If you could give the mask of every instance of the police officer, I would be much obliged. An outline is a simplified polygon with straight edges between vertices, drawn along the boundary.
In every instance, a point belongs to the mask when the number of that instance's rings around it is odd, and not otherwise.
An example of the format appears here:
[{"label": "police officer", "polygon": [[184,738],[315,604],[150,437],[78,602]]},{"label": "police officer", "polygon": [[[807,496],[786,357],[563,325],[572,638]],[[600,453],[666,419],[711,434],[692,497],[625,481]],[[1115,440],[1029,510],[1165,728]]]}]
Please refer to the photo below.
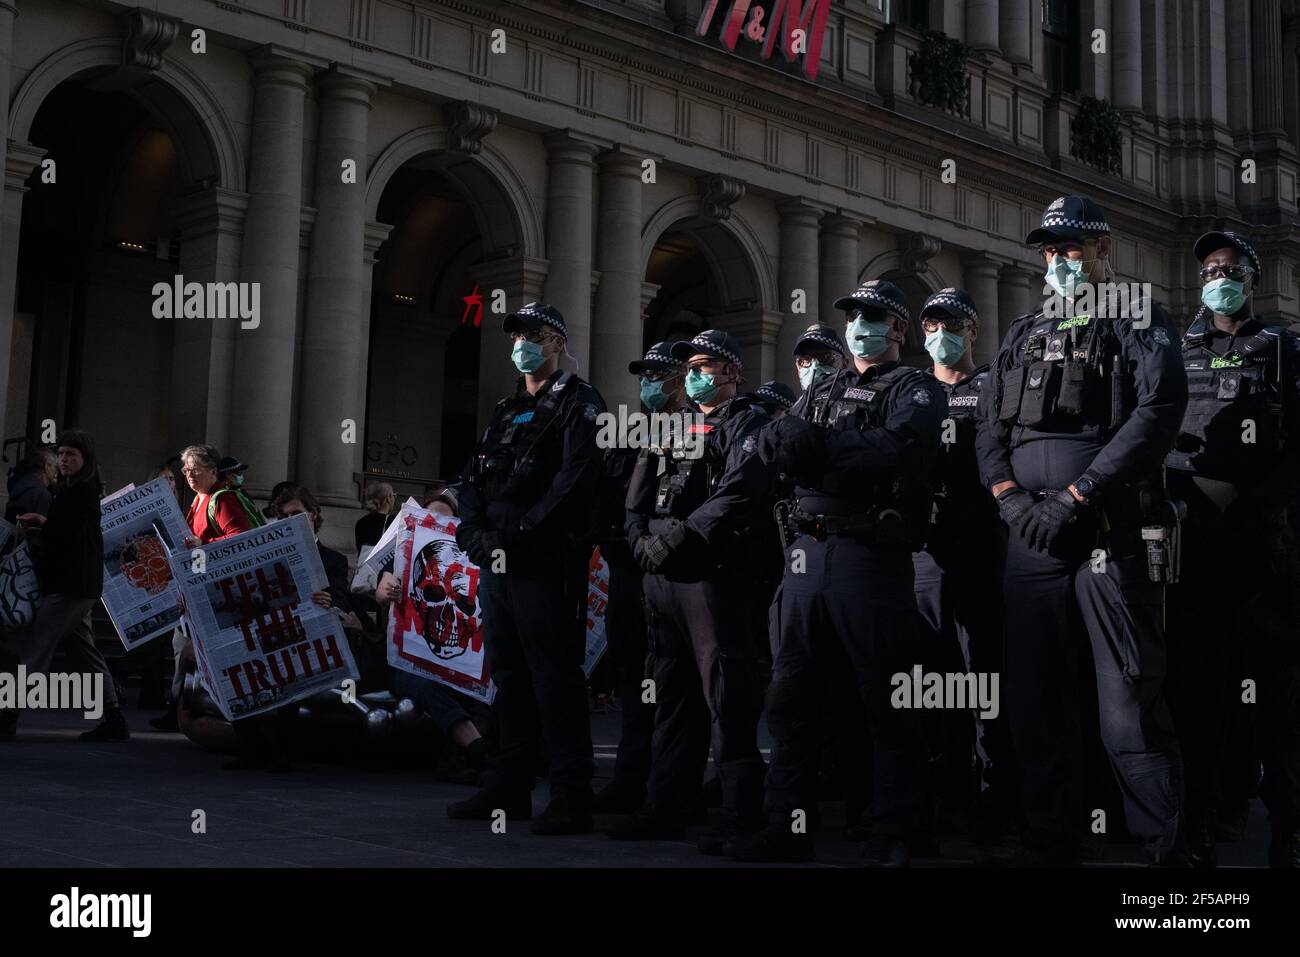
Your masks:
[{"label": "police officer", "polygon": [[845,339],[854,358],[851,369],[815,361],[807,375],[805,392],[788,415],[765,429],[759,443],[762,459],[795,482],[788,522],[792,534],[779,601],[780,638],[768,700],[768,717],[773,746],[767,782],[768,828],[728,845],[732,858],[744,861],[805,861],[816,856],[812,840],[803,826],[815,805],[819,737],[818,672],[827,666],[826,643],[838,643],[847,654],[868,719],[873,746],[875,786],[871,840],[864,850],[868,865],[906,866],[910,825],[926,793],[927,755],[919,712],[891,706],[892,676],[911,671],[917,618],[910,553],[923,534],[930,506],[927,482],[939,445],[944,396],[936,381],[897,362],[910,314],[896,285],[880,280],[868,282],[834,304],[848,315]]},{"label": "police officer", "polygon": [[[610,657],[615,658],[620,680],[621,733],[612,781],[595,796],[594,813],[633,813],[644,804],[651,762],[651,741],[654,725],[654,706],[644,700],[642,681],[646,678],[647,664],[646,626],[643,607],[642,570],[632,555],[625,533],[626,497],[639,449],[622,442],[604,450],[604,474],[597,507],[598,528],[597,542],[609,567],[609,591],[605,617]],[[628,364],[628,372],[639,377],[641,404],[649,414],[675,414],[685,409],[684,364],[670,355],[671,342],[654,343],[641,359]]]},{"label": "police officer", "polygon": [[1181,344],[1190,398],[1174,450],[1167,459],[1170,493],[1188,508],[1182,526],[1181,577],[1170,593],[1170,703],[1186,763],[1186,847],[1194,865],[1212,867],[1216,862],[1215,837],[1229,705],[1241,699],[1243,676],[1255,679],[1259,713],[1256,721],[1265,769],[1262,794],[1269,808],[1272,836],[1268,863],[1283,867],[1300,867],[1300,641],[1297,637],[1295,551],[1285,514],[1300,489],[1300,339],[1291,330],[1255,317],[1251,299],[1260,275],[1260,261],[1248,238],[1235,232],[1208,232],[1196,241],[1193,254],[1200,263],[1202,308],[1190,324]]},{"label": "police officer", "polygon": [[755,400],[766,412],[770,420],[774,421],[786,413],[794,404],[796,397],[789,387],[778,381],[770,381],[762,384],[754,391],[753,396]]},{"label": "police officer", "polygon": [[1160,309],[1144,298],[1111,296],[1106,285],[1112,242],[1102,208],[1086,197],[1065,195],[1051,203],[1025,242],[1041,246],[1052,296],[1040,312],[1017,318],[1010,327],[980,398],[977,443],[982,473],[1010,530],[1004,585],[1007,620],[1006,669],[1001,685],[1024,782],[1026,864],[1063,863],[1074,859],[1074,827],[1083,820],[1076,775],[1080,764],[1079,695],[1075,651],[1080,625],[1091,644],[1103,744],[1122,790],[1128,831],[1143,841],[1152,863],[1174,863],[1181,806],[1181,759],[1164,695],[1165,649],[1158,564],[1149,566],[1142,531],[1170,523],[1160,465],[1173,444],[1187,399],[1186,375]]},{"label": "police officer", "polygon": [[[971,352],[979,331],[979,316],[973,299],[962,289],[946,288],[930,296],[921,307],[920,319],[925,348],[934,362],[929,372],[947,395],[947,416],[934,475],[935,503],[924,549],[913,554],[917,606],[928,627],[936,658],[947,661],[960,645],[960,668],[969,673],[1002,673],[1002,604],[992,598],[1001,593],[1001,568],[1006,539],[994,501],[980,481],[975,446],[977,403],[989,375],[987,364],[976,368]],[[974,811],[974,837],[985,854],[1013,816],[1018,783],[1011,759],[1010,734],[1004,717],[981,718],[976,710],[973,727],[979,799]],[[959,800],[965,796],[969,768],[969,717],[964,715],[963,728],[941,720],[941,741],[931,743],[944,747],[944,772],[954,778]]]},{"label": "police officer", "polygon": [[756,434],[767,418],[750,397],[736,394],[742,371],[739,343],[730,333],[711,329],[672,346],[672,357],[687,364],[686,393],[701,411],[666,450],[647,449],[638,459],[627,498],[627,529],[634,553],[646,573],[643,584],[657,708],[648,799],[644,808],[609,831],[615,839],[662,839],[682,836],[687,810],[697,805],[711,737],[722,786],[724,819],[722,827],[701,837],[701,851],[719,854],[726,836],[761,825],[762,761],[757,745],[757,723],[762,705],[752,614],[757,592],[746,531],[762,518],[755,512],[765,490],[766,473],[755,456]]},{"label": "police officer", "polygon": [[486,820],[499,808],[514,820],[531,816],[531,793],[541,737],[549,744],[551,802],[531,826],[538,835],[578,833],[591,830],[593,757],[585,676],[585,616],[592,508],[601,473],[597,418],[605,408],[600,394],[579,377],[558,367],[568,334],[560,310],[543,303],[531,303],[504,318],[516,367],[522,374],[515,393],[499,402],[465,473],[457,542],[480,568],[479,598],[483,609],[487,660],[497,692],[493,707],[498,727],[498,754],[480,792],[447,808],[451,818]]}]

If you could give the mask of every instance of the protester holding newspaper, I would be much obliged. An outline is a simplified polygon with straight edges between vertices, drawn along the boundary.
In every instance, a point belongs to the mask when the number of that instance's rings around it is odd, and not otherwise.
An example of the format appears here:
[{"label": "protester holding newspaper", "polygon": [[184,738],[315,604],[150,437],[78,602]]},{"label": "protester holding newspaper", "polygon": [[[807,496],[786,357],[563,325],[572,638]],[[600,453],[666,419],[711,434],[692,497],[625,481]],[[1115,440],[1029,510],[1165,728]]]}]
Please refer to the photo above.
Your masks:
[{"label": "protester holding newspaper", "polygon": [[104,718],[96,728],[80,736],[86,741],[126,741],[131,735],[120,708],[113,679],[105,659],[96,647],[89,612],[103,594],[103,543],[100,525],[100,499],[104,491],[91,437],[82,430],[68,430],[58,438],[59,481],[47,516],[33,511],[17,516],[19,523],[30,530],[37,529],[36,566],[42,592],[30,636],[22,650],[22,659],[29,672],[48,673],[57,650],[63,645],[74,671],[93,672],[103,683]]}]

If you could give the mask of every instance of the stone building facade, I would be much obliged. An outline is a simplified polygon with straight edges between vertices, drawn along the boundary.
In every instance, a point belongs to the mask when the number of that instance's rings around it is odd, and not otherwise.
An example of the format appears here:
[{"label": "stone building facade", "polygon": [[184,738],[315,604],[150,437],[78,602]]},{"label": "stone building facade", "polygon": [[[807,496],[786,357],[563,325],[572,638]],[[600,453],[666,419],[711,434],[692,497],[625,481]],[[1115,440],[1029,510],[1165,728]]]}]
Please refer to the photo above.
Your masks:
[{"label": "stone building facade", "polygon": [[[354,507],[365,474],[393,474],[403,492],[458,469],[493,403],[514,385],[498,308],[545,298],[565,312],[576,366],[614,404],[637,402],[626,362],[652,341],[715,325],[732,330],[744,346],[747,381],[792,377],[790,345],[808,322],[836,318],[830,303],[864,278],[895,278],[914,302],[949,284],[967,288],[983,316],[976,357],[988,360],[1011,319],[1040,302],[1042,265],[1021,240],[1054,196],[1085,191],[1108,209],[1119,279],[1145,281],[1178,322],[1198,301],[1191,240],[1212,225],[1251,230],[1264,262],[1258,309],[1300,319],[1296,201],[1300,18],[1295,0],[753,0],[159,0],[146,9],[106,0],[0,0],[0,120],[4,121],[5,190],[0,235],[0,415],[8,460],[47,423],[82,425],[98,437],[109,483],[136,481],[185,444],[206,440],[250,463],[254,491],[293,476],[332,506]],[[256,329],[236,318],[157,318],[154,283],[258,283],[260,312]],[[952,53],[928,29],[966,44],[954,100],[935,98],[935,77],[953,79]],[[763,29],[815,52],[764,51]],[[728,44],[727,23],[740,9],[738,39]]]}]

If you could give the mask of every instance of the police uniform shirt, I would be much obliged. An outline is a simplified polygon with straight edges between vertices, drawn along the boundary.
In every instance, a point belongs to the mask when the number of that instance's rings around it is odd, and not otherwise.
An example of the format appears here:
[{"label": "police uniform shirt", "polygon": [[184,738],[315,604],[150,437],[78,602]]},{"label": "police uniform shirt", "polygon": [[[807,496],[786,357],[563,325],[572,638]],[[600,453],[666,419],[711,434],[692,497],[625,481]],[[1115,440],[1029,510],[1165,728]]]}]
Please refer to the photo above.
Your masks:
[{"label": "police uniform shirt", "polygon": [[[828,376],[804,392],[788,415],[829,423],[827,467],[816,491],[798,488],[802,508],[809,512],[823,508],[815,499],[825,497],[861,504],[863,512],[882,503],[868,501],[873,490],[902,477],[928,477],[938,453],[946,402],[943,389],[933,377],[893,362],[872,366],[860,375],[851,370],[836,376]],[[814,501],[802,502],[803,497],[811,492]],[[838,510],[829,504],[828,514]]]},{"label": "police uniform shirt", "polygon": [[[703,423],[692,427],[704,435],[703,456],[693,465],[691,459],[679,459],[677,467],[692,467],[691,479],[683,492],[688,498],[674,509],[674,515],[683,519],[690,530],[712,546],[719,545],[754,521],[757,508],[767,492],[767,477],[757,457],[757,431],[770,420],[751,395],[736,395],[705,415]],[[663,468],[669,467],[659,452],[648,448],[639,456],[629,487],[627,502],[627,528],[630,533],[662,533],[666,524],[653,521]],[[712,477],[711,483],[696,477],[695,467]]]},{"label": "police uniform shirt", "polygon": [[980,480],[975,444],[979,400],[983,388],[989,379],[989,366],[983,364],[957,383],[948,383],[936,377],[932,368],[924,373],[936,382],[946,395],[946,414],[940,451],[936,458],[933,484],[944,500],[944,514],[956,518],[975,518],[977,514],[996,516],[996,505],[988,489]]},{"label": "police uniform shirt", "polygon": [[[1150,323],[1140,328],[1132,319],[1100,319],[1090,316],[1048,318],[1041,312],[1017,318],[1007,333],[980,399],[977,429],[977,454],[985,487],[1012,480],[1028,491],[1061,490],[1087,472],[1100,489],[1138,480],[1158,470],[1177,436],[1187,401],[1187,380],[1176,339],[1169,332],[1163,311],[1152,303],[1147,313]],[[1044,418],[1036,425],[1024,425],[1021,410],[1035,389],[1063,382],[1066,364],[1088,365],[1097,360],[1082,389],[1081,414],[1062,414],[1040,394]],[[1116,422],[1112,389],[1116,355],[1118,360],[1123,408]],[[1088,356],[1080,354],[1084,349],[1097,351]]]},{"label": "police uniform shirt", "polygon": [[[556,370],[535,394],[528,393],[523,376],[519,378],[516,393],[497,404],[477,451],[490,456],[505,448],[514,450],[508,472],[519,473],[521,459],[532,458],[527,481],[516,473],[496,495],[489,490],[480,504],[473,495],[462,498],[462,519],[477,527],[508,530],[531,539],[542,534],[570,537],[585,535],[591,526],[593,508],[602,469],[602,454],[597,445],[598,417],[605,409],[603,399],[593,387],[574,374]],[[487,518],[477,514],[481,504]]]},{"label": "police uniform shirt", "polygon": [[[1175,449],[1167,458],[1169,468],[1251,489],[1274,505],[1292,501],[1300,484],[1300,337],[1287,328],[1252,317],[1233,333],[1219,329],[1203,309],[1190,325],[1183,343],[1183,359],[1193,393]],[[1270,402],[1281,412],[1281,442]]]}]

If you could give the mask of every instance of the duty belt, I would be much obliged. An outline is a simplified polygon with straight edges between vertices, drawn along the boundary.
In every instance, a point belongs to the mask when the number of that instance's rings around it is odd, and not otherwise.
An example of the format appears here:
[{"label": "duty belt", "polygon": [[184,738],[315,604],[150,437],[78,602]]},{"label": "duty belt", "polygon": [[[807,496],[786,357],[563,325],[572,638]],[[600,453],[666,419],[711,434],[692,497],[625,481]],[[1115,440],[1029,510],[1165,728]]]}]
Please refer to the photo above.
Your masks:
[{"label": "duty belt", "polygon": [[806,534],[818,541],[824,541],[831,536],[842,536],[883,543],[905,543],[907,536],[902,516],[896,509],[886,509],[879,512],[841,515],[810,514],[795,506],[788,510],[788,523],[791,529],[799,534]]}]

